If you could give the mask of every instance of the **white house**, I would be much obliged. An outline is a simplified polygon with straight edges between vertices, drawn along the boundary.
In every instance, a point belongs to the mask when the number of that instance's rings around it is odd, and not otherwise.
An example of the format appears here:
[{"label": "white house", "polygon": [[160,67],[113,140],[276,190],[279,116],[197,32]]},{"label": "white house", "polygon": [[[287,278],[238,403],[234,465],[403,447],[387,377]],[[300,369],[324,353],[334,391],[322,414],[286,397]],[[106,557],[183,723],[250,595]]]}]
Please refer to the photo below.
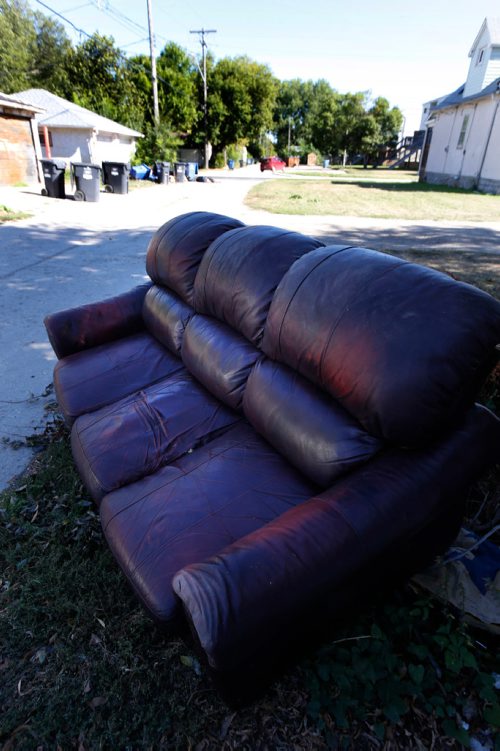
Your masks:
[{"label": "white house", "polygon": [[471,59],[467,81],[454,92],[431,103],[426,103],[428,110],[425,122],[426,136],[420,168],[420,181],[475,189],[500,195],[500,19],[486,18],[479,31],[469,53]]},{"label": "white house", "polygon": [[46,146],[48,141],[51,157],[64,159],[73,162],[81,162],[99,164],[103,161],[129,162],[134,154],[137,140],[142,134],[42,89],[31,89],[13,94],[17,100],[45,111],[36,115],[43,158],[49,156]]}]

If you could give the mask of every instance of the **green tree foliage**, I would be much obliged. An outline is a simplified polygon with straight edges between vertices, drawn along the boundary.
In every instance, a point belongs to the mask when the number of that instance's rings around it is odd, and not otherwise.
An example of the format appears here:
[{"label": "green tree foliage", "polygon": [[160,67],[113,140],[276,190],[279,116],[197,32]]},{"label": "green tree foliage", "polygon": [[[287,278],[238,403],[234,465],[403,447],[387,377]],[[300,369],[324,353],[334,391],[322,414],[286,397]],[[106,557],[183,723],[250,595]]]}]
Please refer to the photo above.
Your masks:
[{"label": "green tree foliage", "polygon": [[69,75],[73,101],[104,116],[133,128],[140,128],[144,120],[144,113],[142,105],[142,98],[135,85],[131,73],[131,63],[125,59],[120,50],[115,46],[113,38],[96,33],[79,45],[69,56]]},{"label": "green tree foliage", "polygon": [[230,145],[246,140],[250,143],[251,153],[258,154],[261,140],[272,126],[278,83],[267,65],[263,65],[243,56],[234,58],[222,58],[214,67],[209,79],[208,112],[208,135],[211,141],[220,151]]},{"label": "green tree foliage", "polygon": [[24,0],[0,0],[0,90],[7,94],[26,89],[30,87],[32,78],[31,73],[36,47],[36,35],[33,20],[33,15]]},{"label": "green tree foliage", "polygon": [[391,107],[386,99],[380,97],[370,104],[367,92],[339,94],[326,80],[306,81],[294,80],[281,82],[274,112],[275,132],[278,151],[287,155],[290,135],[290,153],[304,156],[311,151],[341,160],[361,154],[366,162],[376,163],[388,147],[395,145],[402,120],[402,114],[397,107]]},{"label": "green tree foliage", "polygon": [[198,72],[189,55],[177,44],[171,42],[165,46],[157,60],[157,69],[160,111],[160,119],[169,123],[174,131],[184,133],[191,133],[201,115],[201,109],[198,103],[198,95],[197,82]]},{"label": "green tree foliage", "polygon": [[43,88],[66,98],[71,94],[68,70],[68,62],[71,57],[72,46],[62,24],[37,11],[33,16],[33,25],[36,37],[33,54],[32,67],[30,74],[30,83],[32,87]]}]

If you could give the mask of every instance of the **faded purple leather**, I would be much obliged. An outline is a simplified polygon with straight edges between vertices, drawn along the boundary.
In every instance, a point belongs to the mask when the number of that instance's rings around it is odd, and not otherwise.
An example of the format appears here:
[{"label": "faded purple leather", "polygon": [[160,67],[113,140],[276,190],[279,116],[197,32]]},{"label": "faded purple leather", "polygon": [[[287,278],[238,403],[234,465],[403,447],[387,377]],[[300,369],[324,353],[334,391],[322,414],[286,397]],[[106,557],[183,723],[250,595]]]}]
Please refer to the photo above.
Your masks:
[{"label": "faded purple leather", "polygon": [[183,369],[160,382],[99,410],[80,416],[72,427],[71,441],[74,459],[83,481],[94,499],[99,502],[105,494],[155,472],[164,465],[193,450],[239,420],[239,416],[227,408],[212,396]]},{"label": "faded purple leather", "polygon": [[[183,366],[169,354],[179,355],[185,327],[193,312],[189,303],[195,278],[201,259],[213,239],[233,228],[242,226],[238,220],[207,212],[194,212],[179,216],[161,226],[154,234],[148,246],[147,266],[153,280],[166,286],[160,288],[147,283],[115,298],[46,316],[45,323],[49,338],[58,358],[65,358],[57,364],[54,382],[56,396],[66,421],[70,426],[79,415],[111,403],[178,371]],[[138,339],[131,338],[122,343],[116,340],[147,328],[148,332]],[[66,356],[77,352],[81,354],[75,361]],[[109,345],[111,351],[97,347],[102,344]],[[117,378],[117,386],[113,385],[113,377]]]},{"label": "faded purple leather", "polygon": [[256,364],[249,378],[244,397],[244,412],[251,425],[263,436],[284,456],[307,476],[322,486],[327,487],[339,476],[365,462],[383,448],[381,441],[367,433],[354,418],[326,394],[321,392],[299,374],[280,364],[265,359]]},{"label": "faded purple leather", "polygon": [[117,339],[139,331],[143,329],[142,308],[144,298],[151,284],[143,284],[125,293],[106,300],[51,314],[45,317],[44,322],[50,342],[58,358],[62,358],[75,353],[104,344],[112,342]]},{"label": "faded purple leather", "polygon": [[290,508],[303,502],[315,492],[315,486],[295,470],[247,425],[239,424],[207,444],[173,462],[156,473],[106,496],[101,503],[100,512],[103,529],[112,551],[140,599],[155,619],[167,625],[178,620],[181,610],[171,584],[172,577],[183,566],[216,554],[235,541],[279,516]]},{"label": "faded purple leather", "polygon": [[[336,246],[321,248],[317,240],[271,227],[244,227],[227,217],[198,212],[173,219],[156,232],[148,251],[147,267],[155,285],[145,294],[140,331],[60,360],[57,393],[63,409],[82,412],[73,425],[73,452],[83,480],[100,505],[102,526],[113,553],[141,601],[155,619],[171,628],[187,620],[215,670],[233,672],[279,650],[286,637],[334,593],[332,613],[349,601],[350,591],[379,571],[389,580],[402,564],[407,572],[447,546],[458,524],[466,488],[500,455],[500,421],[486,409],[471,406],[480,383],[494,360],[500,337],[500,304],[486,294],[427,269],[367,249]],[[78,311],[59,314],[70,329],[83,321]],[[132,387],[126,395],[118,377],[113,391],[113,372],[117,370]],[[87,342],[85,331],[75,339]]]},{"label": "faded purple leather", "polygon": [[193,308],[181,300],[177,295],[165,288],[154,285],[148,292],[145,297],[142,313],[145,327],[155,339],[179,357],[185,329],[194,312]]},{"label": "faded purple leather", "polygon": [[183,369],[182,362],[174,355],[146,332],[141,332],[94,348],[65,357],[56,364],[54,371],[54,384],[59,406],[69,426],[78,416],[102,407],[135,392],[146,384],[152,384]]},{"label": "faded purple leather", "polygon": [[452,434],[427,448],[411,452],[393,448],[337,482],[333,487],[288,511],[264,527],[237,541],[207,561],[190,565],[174,577],[174,589],[183,602],[192,625],[211,666],[222,671],[232,669],[242,661],[256,659],[264,642],[279,643],[280,633],[285,633],[298,618],[335,587],[342,588],[342,582],[377,558],[396,541],[402,541],[432,522],[448,505],[459,504],[472,474],[485,468],[498,458],[500,439],[500,421],[484,408],[476,407],[469,411],[463,421]]},{"label": "faded purple leather", "polygon": [[247,381],[254,365],[262,355],[248,340],[225,324],[205,316],[196,315],[190,322],[186,330],[182,347],[182,359],[189,371],[215,396],[233,409],[240,410]]},{"label": "faded purple leather", "polygon": [[256,345],[260,344],[267,315],[276,287],[292,264],[299,258],[324,244],[314,238],[277,228],[264,226],[260,227],[243,227],[220,236],[211,246],[201,261],[194,289],[194,306],[197,311],[226,323]]},{"label": "faded purple leather", "polygon": [[146,260],[146,269],[153,282],[167,287],[178,295],[183,300],[191,305],[193,301],[193,287],[200,263],[209,245],[221,235],[235,228],[244,226],[239,220],[208,212],[192,212],[175,218],[164,224],[154,235],[149,245]]},{"label": "faded purple leather", "polygon": [[494,361],[500,326],[500,304],[486,293],[433,270],[362,248],[350,248],[340,251],[325,248],[312,252],[298,261],[280,285],[270,310],[263,345],[266,354],[296,370],[330,394],[372,434],[403,445],[415,445],[441,431],[469,406]]}]

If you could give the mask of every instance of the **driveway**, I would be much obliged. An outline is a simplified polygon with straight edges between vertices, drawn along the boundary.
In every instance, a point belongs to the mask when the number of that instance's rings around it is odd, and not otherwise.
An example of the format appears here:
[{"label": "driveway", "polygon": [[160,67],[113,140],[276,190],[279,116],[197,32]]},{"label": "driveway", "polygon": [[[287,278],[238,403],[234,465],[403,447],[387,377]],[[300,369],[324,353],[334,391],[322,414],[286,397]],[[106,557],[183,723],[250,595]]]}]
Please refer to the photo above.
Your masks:
[{"label": "driveway", "polygon": [[270,224],[315,235],[327,242],[368,246],[376,249],[435,248],[500,253],[500,221],[485,225],[325,217],[273,215],[247,208],[243,202],[246,192],[261,180],[274,179],[273,173],[260,173],[257,165],[230,173],[218,172],[213,183],[177,183],[159,186],[142,186],[123,197],[101,193],[98,203],[85,203],[41,197],[39,188],[0,188],[0,203],[12,209],[32,212],[31,218],[0,225],[0,344],[2,355],[0,366],[0,488],[6,487],[10,480],[24,469],[33,454],[24,444],[25,438],[43,429],[45,406],[54,399],[50,388],[55,357],[46,337],[42,319],[47,313],[93,301],[122,292],[145,280],[144,262],[148,243],[153,232],[171,217],[193,210],[209,210],[237,217],[247,224]]}]

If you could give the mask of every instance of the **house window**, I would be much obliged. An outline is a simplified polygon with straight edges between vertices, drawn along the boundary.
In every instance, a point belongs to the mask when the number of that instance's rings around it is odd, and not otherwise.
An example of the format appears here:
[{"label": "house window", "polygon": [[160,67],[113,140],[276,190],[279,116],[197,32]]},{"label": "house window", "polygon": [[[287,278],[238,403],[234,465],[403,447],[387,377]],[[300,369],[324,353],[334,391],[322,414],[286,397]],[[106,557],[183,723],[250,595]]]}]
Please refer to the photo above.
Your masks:
[{"label": "house window", "polygon": [[461,128],[457,144],[457,149],[459,149],[463,148],[465,137],[470,116],[466,113],[463,117],[462,127]]},{"label": "house window", "polygon": [[484,56],[485,48],[479,49],[476,61],[476,65],[480,65],[482,63]]},{"label": "house window", "polygon": [[[42,147],[45,147],[45,140],[44,131],[43,129],[39,129],[39,137]],[[53,147],[52,135],[51,131],[48,131],[48,135],[49,147]]]}]

